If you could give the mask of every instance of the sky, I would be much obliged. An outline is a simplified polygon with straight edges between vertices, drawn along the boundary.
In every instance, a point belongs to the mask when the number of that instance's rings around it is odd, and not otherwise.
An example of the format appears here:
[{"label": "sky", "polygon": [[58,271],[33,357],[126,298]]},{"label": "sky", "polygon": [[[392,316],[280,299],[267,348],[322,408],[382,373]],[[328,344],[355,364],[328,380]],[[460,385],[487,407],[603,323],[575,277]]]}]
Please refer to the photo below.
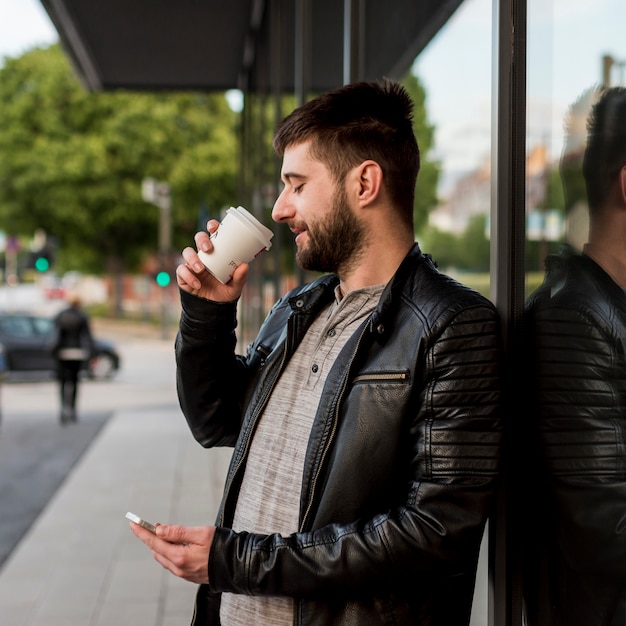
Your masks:
[{"label": "sky", "polygon": [[[546,142],[553,157],[558,158],[562,142],[562,121],[567,108],[584,90],[601,79],[601,55],[609,53],[618,59],[626,59],[626,38],[622,33],[626,20],[626,1],[620,0],[528,0],[528,20],[527,147]],[[460,172],[478,168],[489,157],[491,142],[492,34],[491,15],[494,0],[464,0],[453,16],[419,56],[414,65],[414,70],[426,88],[428,120],[435,126],[435,146],[431,157],[441,159],[445,171]],[[48,45],[59,38],[39,0],[0,0],[0,66],[5,56],[18,56],[36,45]]]},{"label": "sky", "polygon": [[[528,0],[527,63],[527,148],[546,142],[551,156],[558,159],[562,146],[563,120],[568,108],[584,90],[601,80],[601,56],[607,52],[619,60],[626,59],[626,37],[622,34],[626,20],[626,2],[622,0]],[[426,89],[429,120],[436,126],[436,147],[434,155],[442,158],[448,170],[465,170],[477,166],[479,159],[489,156],[491,136],[492,0],[465,0],[448,22],[419,56],[414,65],[414,70]]]},{"label": "sky", "polygon": [[0,0],[0,65],[5,57],[17,57],[32,47],[48,45],[58,40],[58,35],[41,3],[36,0]]}]

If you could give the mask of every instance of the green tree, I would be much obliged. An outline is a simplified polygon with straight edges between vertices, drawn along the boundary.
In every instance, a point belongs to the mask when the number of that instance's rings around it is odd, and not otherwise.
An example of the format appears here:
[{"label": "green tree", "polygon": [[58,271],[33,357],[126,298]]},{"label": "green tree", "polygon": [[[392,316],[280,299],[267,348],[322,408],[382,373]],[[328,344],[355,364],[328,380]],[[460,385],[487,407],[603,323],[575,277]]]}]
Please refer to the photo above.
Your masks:
[{"label": "green tree", "polygon": [[0,223],[0,229],[14,235],[29,235],[39,228],[59,242],[59,262],[62,269],[77,269],[96,273],[134,271],[157,247],[159,210],[141,199],[141,182],[146,176],[169,182],[173,191],[173,246],[176,251],[188,243],[198,226],[199,207],[206,204],[213,213],[232,201],[236,184],[236,114],[231,111],[223,94],[106,92],[90,93],[81,86],[60,46],[56,45],[43,49],[36,48],[15,59],[7,59],[0,71]]},{"label": "green tree", "polygon": [[471,217],[464,231],[458,234],[440,230],[432,226],[426,226],[420,238],[420,242],[425,250],[437,250],[434,259],[440,267],[447,271],[454,270],[481,272],[489,272],[490,244],[486,234],[486,215],[476,215]]},{"label": "green tree", "polygon": [[461,239],[459,247],[462,252],[462,259],[460,267],[467,270],[485,272],[489,272],[490,262],[490,243],[486,233],[487,216],[483,214],[481,215],[475,215],[471,217]]},{"label": "green tree", "polygon": [[435,128],[428,122],[426,106],[426,93],[417,76],[410,72],[402,82],[414,101],[414,117],[413,124],[421,154],[421,164],[417,182],[414,209],[415,232],[420,232],[427,222],[429,213],[437,204],[437,190],[441,166],[438,161],[430,159],[428,155],[433,146]]},{"label": "green tree", "polygon": [[[565,212],[565,200],[563,188],[564,184],[561,173],[557,167],[549,168],[546,174],[546,186],[545,197],[539,208],[543,210],[552,209],[558,209]],[[584,180],[579,170],[579,175],[574,179],[577,186],[576,191],[575,200],[586,199],[586,190]]]}]

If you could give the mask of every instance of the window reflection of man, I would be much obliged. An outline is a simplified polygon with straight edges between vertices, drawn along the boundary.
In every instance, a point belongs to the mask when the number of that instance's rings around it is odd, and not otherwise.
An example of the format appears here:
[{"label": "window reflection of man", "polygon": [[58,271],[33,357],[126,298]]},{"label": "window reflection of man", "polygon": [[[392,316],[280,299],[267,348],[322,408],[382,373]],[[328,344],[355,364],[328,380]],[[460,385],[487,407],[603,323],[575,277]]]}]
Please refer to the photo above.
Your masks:
[{"label": "window reflection of man", "polygon": [[[600,91],[587,119],[587,140],[582,163],[589,213],[589,234],[581,253],[570,246],[548,262],[546,280],[527,302],[527,319],[534,349],[528,369],[536,375],[536,422],[532,421],[542,464],[528,493],[528,527],[525,581],[527,617],[531,626],[612,626],[626,622],[626,355],[626,89],[616,88]],[[561,167],[566,194],[572,187],[572,161],[562,160]]]}]

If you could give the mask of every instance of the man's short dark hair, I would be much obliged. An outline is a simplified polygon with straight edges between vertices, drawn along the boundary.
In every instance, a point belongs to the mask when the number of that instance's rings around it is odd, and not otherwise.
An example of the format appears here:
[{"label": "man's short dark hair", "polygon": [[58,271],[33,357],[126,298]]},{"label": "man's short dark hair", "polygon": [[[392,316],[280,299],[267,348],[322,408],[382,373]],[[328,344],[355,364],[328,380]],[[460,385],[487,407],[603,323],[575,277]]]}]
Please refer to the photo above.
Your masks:
[{"label": "man's short dark hair", "polygon": [[278,156],[283,157],[286,148],[311,140],[311,155],[326,165],[337,182],[343,181],[350,169],[369,159],[378,163],[382,169],[384,185],[401,217],[406,223],[412,225],[415,186],[420,165],[420,155],[412,124],[413,116],[413,102],[404,87],[396,82],[386,79],[379,82],[357,82],[325,93],[299,107],[279,123],[275,133],[273,145]]},{"label": "man's short dark hair", "polygon": [[583,174],[586,182],[588,203],[591,211],[600,206],[606,201],[610,189],[622,167],[626,166],[626,88],[620,87],[602,89],[599,98],[592,108],[588,118],[587,127],[587,144],[583,160]]}]

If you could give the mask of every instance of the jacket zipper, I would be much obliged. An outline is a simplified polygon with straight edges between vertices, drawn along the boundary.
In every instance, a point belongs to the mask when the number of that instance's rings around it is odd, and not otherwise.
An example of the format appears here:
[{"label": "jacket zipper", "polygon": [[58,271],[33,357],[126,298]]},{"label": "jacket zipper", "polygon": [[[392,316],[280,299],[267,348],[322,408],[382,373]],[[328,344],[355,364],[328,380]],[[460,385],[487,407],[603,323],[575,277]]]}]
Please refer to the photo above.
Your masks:
[{"label": "jacket zipper", "polygon": [[[331,432],[324,450],[316,473],[312,482],[311,494],[298,531],[303,532],[306,525],[307,519],[311,511],[312,507],[318,479],[326,458],[335,436],[337,428],[339,409],[347,386],[348,376],[346,376],[337,400],[333,416],[333,423]],[[348,367],[349,372],[362,342],[367,327],[364,327],[360,335],[351,360]]]},{"label": "jacket zipper", "polygon": [[[287,341],[285,344],[279,365],[277,369],[271,385],[267,389],[261,402],[258,403],[253,419],[251,420],[244,448],[237,464],[230,474],[225,488],[223,501],[226,503],[229,497],[233,479],[238,473],[241,467],[243,461],[248,455],[251,439],[250,433],[254,430],[254,427],[258,418],[274,388],[278,376],[283,369],[287,352]],[[220,524],[224,524],[224,509],[221,510],[220,517]]]},{"label": "jacket zipper", "polygon": [[403,372],[391,372],[385,373],[367,374],[363,374],[356,377],[353,381],[353,383],[356,383],[364,381],[377,381],[375,380],[394,381],[394,380],[403,381],[408,380],[409,376],[409,371]]}]

